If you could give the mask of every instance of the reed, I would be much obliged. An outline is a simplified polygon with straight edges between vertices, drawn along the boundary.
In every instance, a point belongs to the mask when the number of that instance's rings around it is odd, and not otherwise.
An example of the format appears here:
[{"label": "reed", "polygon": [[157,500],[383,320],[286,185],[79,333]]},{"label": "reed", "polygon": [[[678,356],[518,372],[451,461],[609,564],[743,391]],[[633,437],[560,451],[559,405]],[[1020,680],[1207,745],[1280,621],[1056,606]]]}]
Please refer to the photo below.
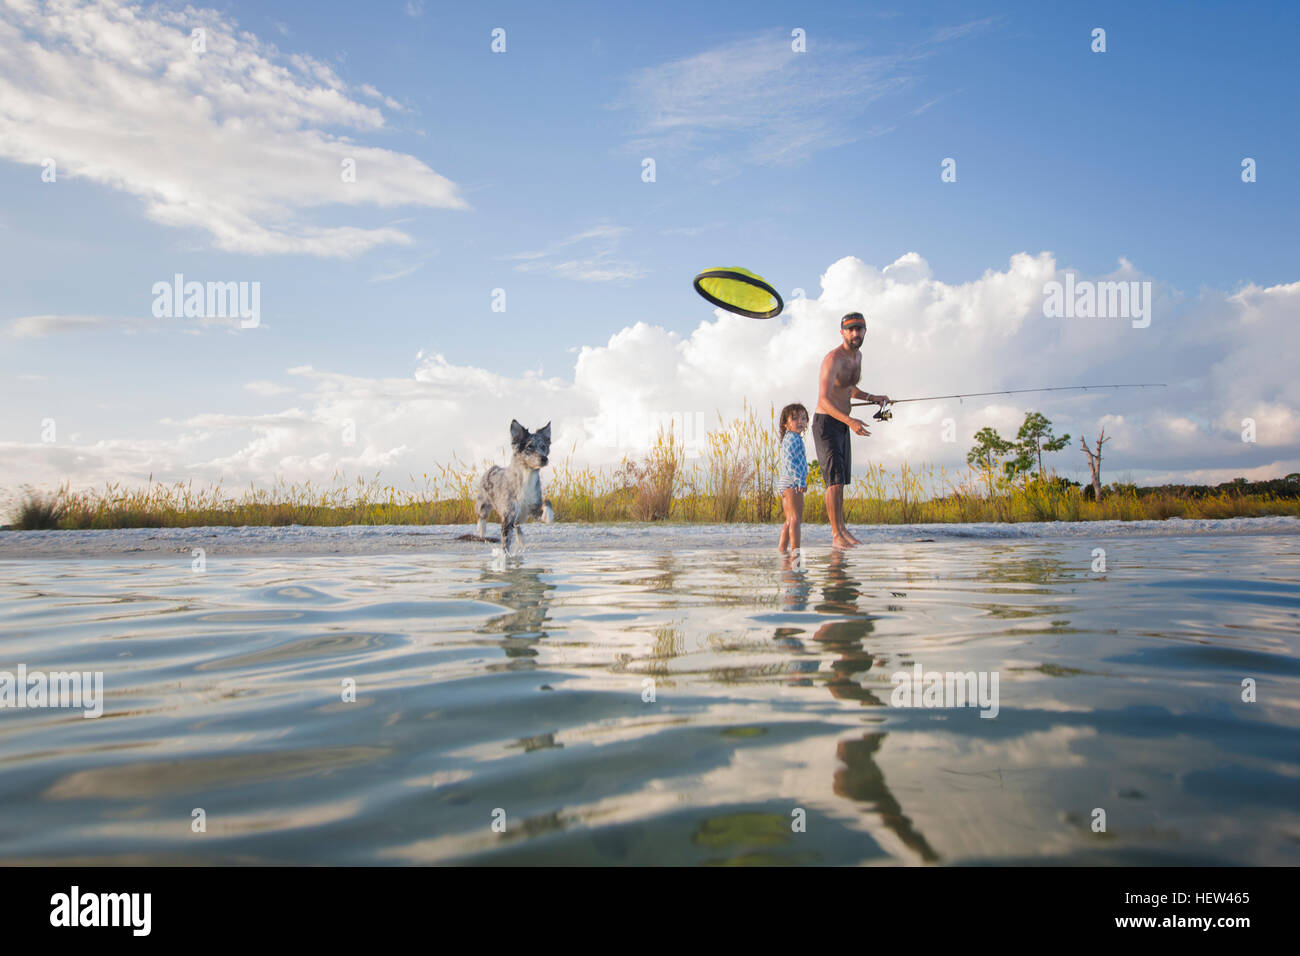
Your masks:
[{"label": "reed", "polygon": [[782,521],[783,517],[775,486],[778,478],[780,457],[780,442],[778,412],[774,405],[769,406],[768,422],[763,422],[756,411],[751,411],[746,401],[738,429],[740,446],[750,468],[749,503],[751,511],[750,520],[757,522]]},{"label": "reed", "polygon": [[719,415],[719,428],[707,434],[707,470],[706,489],[712,500],[712,519],[717,522],[730,523],[736,520],[742,494],[752,485],[756,476],[754,462],[745,452],[744,437],[738,420],[726,426]]},{"label": "reed", "polygon": [[[487,463],[473,464],[456,457],[418,478],[410,475],[407,490],[384,484],[379,474],[351,479],[337,472],[325,483],[277,481],[268,487],[250,486],[236,495],[219,485],[198,489],[186,482],[127,488],[113,482],[98,490],[72,492],[66,484],[50,495],[28,487],[11,510],[15,529],[306,525],[473,524],[475,489]],[[652,447],[640,457],[626,457],[616,470],[573,465],[573,449],[543,480],[559,521],[650,521],[779,523],[783,516],[774,490],[780,456],[775,406],[764,417],[746,404],[742,418],[720,423],[707,437],[703,457],[687,463],[682,442],[670,426],[660,430]],[[1099,502],[1084,497],[1082,489],[1049,479],[1012,482],[988,471],[971,469],[951,475],[946,468],[904,462],[895,472],[871,462],[845,491],[845,518],[853,524],[1122,520],[1287,515],[1300,516],[1300,499],[1226,492],[1201,496],[1185,496],[1164,491],[1140,496],[1133,485],[1109,485]],[[805,499],[804,522],[817,525],[827,521],[824,488],[813,480]]]},{"label": "reed", "polygon": [[66,505],[59,495],[47,496],[29,487],[24,490],[24,495],[17,507],[15,518],[16,528],[23,530],[47,530],[59,528]]},{"label": "reed", "polygon": [[666,520],[671,516],[675,494],[684,464],[684,448],[670,427],[661,427],[647,456],[640,463],[625,458],[620,470],[632,489],[628,517],[640,521]]}]

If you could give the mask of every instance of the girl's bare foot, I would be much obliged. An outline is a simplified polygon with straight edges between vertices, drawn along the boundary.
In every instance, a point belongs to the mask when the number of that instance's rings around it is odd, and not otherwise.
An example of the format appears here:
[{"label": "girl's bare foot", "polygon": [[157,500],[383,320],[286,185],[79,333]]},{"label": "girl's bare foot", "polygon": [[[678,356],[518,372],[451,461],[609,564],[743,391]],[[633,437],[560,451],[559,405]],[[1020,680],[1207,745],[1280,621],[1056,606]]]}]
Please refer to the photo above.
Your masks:
[{"label": "girl's bare foot", "polygon": [[835,536],[833,539],[833,547],[838,548],[845,549],[853,547],[859,542],[850,541],[847,537]]},{"label": "girl's bare foot", "polygon": [[781,553],[786,553],[789,547],[783,542],[778,545],[778,551]]},{"label": "girl's bare foot", "polygon": [[846,530],[845,533],[845,537],[855,545],[859,545],[863,543],[858,539],[850,532]]}]

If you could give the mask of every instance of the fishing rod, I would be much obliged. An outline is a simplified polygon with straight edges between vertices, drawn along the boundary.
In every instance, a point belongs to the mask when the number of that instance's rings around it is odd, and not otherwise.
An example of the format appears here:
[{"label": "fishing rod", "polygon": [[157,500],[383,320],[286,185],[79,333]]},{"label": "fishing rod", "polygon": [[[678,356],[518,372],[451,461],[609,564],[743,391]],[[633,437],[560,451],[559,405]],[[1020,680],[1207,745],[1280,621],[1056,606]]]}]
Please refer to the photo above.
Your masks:
[{"label": "fishing rod", "polygon": [[851,407],[865,406],[874,404],[881,406],[873,416],[873,420],[886,421],[892,418],[891,407],[896,404],[907,402],[939,400],[953,398],[978,397],[996,395],[1018,394],[1032,392],[1045,392],[1067,390],[1080,390],[1114,388],[1126,388],[1167,387],[1166,383],[1142,383],[1138,384],[1090,385],[1059,387],[1050,387],[995,391],[912,398],[880,402],[850,402]]}]

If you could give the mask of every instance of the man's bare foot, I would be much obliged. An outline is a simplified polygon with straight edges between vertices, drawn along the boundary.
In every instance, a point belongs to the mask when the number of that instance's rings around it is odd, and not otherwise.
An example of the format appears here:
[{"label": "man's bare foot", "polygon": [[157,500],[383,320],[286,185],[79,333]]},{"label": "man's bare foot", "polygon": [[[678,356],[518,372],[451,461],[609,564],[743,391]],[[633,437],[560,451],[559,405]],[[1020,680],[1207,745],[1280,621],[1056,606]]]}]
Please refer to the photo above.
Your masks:
[{"label": "man's bare foot", "polygon": [[846,530],[845,535],[854,545],[859,545],[863,543],[858,539],[850,532]]},{"label": "man's bare foot", "polygon": [[847,549],[855,546],[860,542],[851,541],[846,537],[838,536],[834,536],[832,544],[833,548]]}]

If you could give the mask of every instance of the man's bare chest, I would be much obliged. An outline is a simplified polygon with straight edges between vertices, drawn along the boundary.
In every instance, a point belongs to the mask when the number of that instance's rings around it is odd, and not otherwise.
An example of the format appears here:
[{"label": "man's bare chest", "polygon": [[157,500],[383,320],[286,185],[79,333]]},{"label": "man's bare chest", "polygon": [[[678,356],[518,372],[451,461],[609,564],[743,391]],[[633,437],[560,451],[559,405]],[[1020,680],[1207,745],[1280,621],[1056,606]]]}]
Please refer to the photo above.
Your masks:
[{"label": "man's bare chest", "polygon": [[840,388],[849,388],[858,384],[861,374],[861,364],[860,359],[856,361],[844,361],[835,363],[835,385]]}]

